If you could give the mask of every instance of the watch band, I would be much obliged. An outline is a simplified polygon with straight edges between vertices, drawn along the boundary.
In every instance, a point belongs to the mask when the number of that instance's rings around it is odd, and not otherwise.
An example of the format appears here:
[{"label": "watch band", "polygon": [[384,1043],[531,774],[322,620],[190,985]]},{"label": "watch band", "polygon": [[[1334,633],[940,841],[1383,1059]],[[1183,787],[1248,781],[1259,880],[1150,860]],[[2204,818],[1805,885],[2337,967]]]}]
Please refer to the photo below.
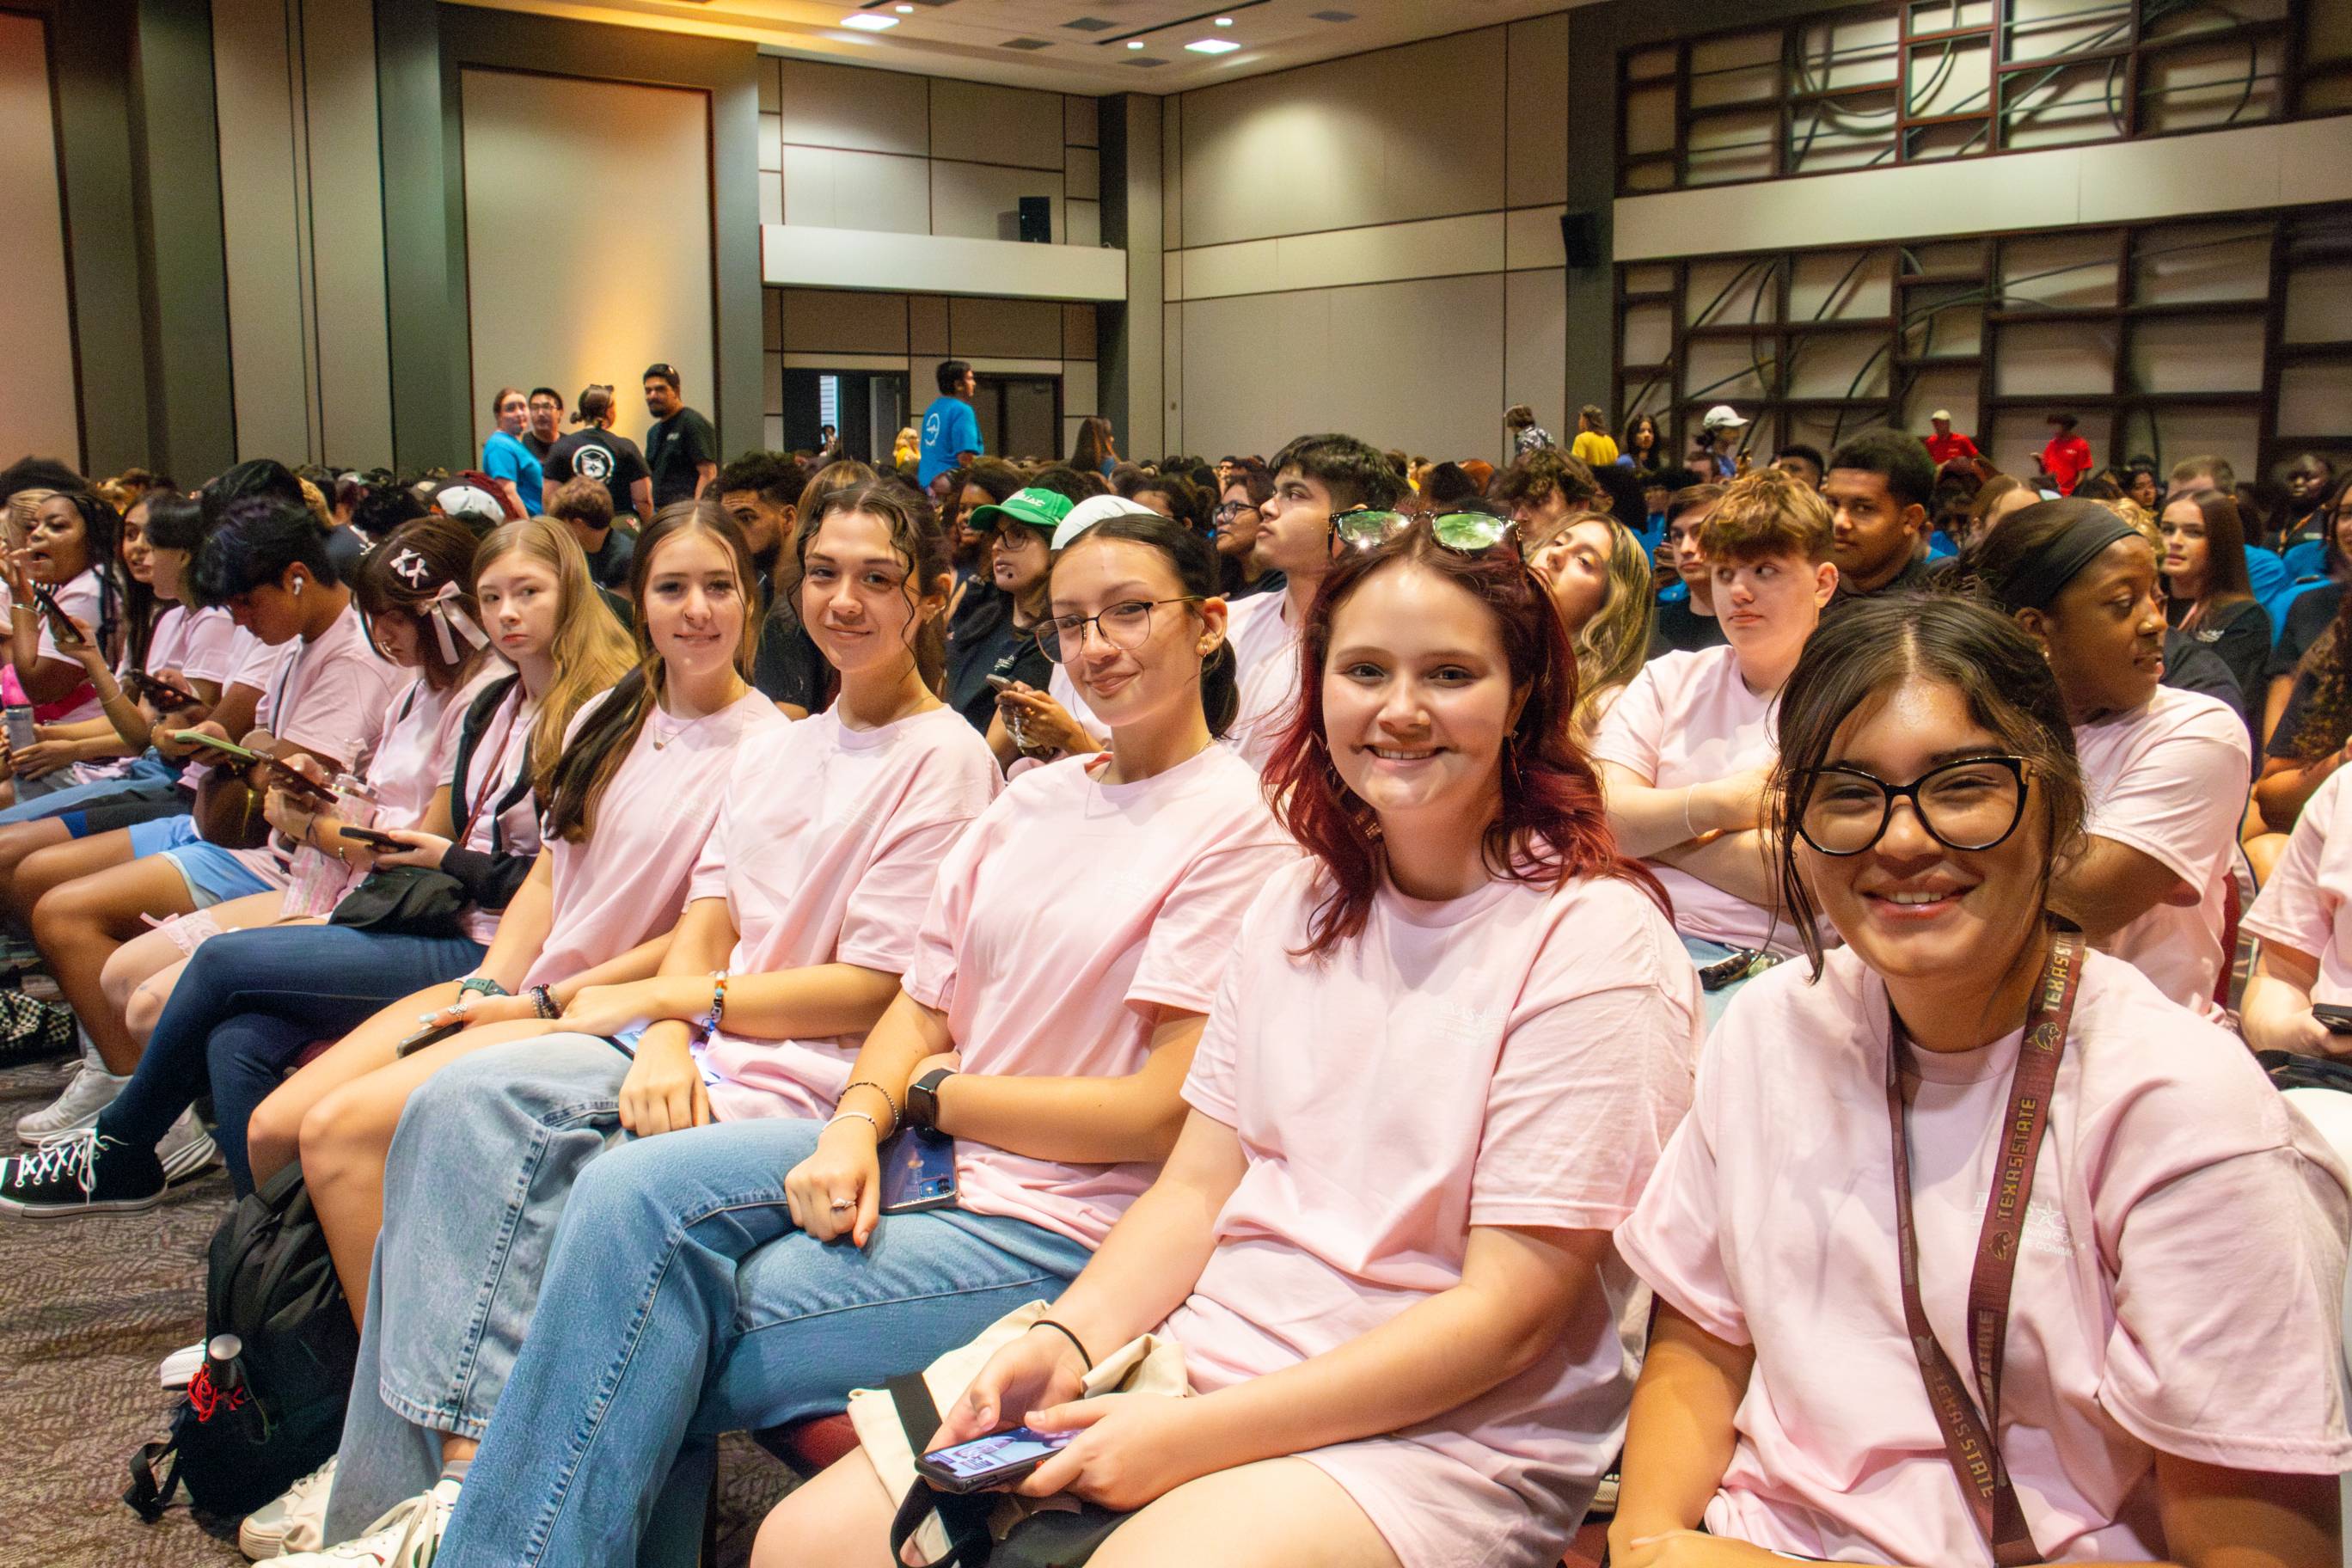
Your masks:
[{"label": "watch band", "polygon": [[925,1133],[938,1133],[939,1088],[955,1070],[948,1068],[938,1068],[923,1075],[908,1086],[907,1092],[907,1116],[909,1125]]}]

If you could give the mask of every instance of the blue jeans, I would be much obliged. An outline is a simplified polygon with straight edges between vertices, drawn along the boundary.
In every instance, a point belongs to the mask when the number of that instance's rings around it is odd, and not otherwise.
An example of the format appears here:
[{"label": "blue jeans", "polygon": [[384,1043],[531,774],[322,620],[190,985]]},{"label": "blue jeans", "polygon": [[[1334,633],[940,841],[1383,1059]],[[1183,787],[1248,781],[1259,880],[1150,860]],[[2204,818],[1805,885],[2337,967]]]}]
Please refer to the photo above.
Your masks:
[{"label": "blue jeans", "polygon": [[0,812],[0,826],[50,818],[108,799],[166,798],[177,791],[177,774],[151,751],[133,760],[130,768],[120,776],[73,784],[71,769],[62,770],[37,780],[17,779],[16,804]]},{"label": "blue jeans", "polygon": [[866,1248],[814,1242],[791,1226],[782,1179],[814,1146],[819,1126],[807,1120],[732,1122],[625,1143],[580,1173],[555,1237],[536,1311],[436,1558],[436,1568],[635,1565],[643,1542],[688,1511],[680,1493],[706,1481],[715,1436],[841,1410],[849,1390],[922,1367],[1018,1306],[1057,1295],[1090,1256],[1084,1247],[1024,1222],[945,1209],[886,1217]]},{"label": "blue jeans", "polygon": [[310,1041],[348,1032],[384,1005],[427,985],[464,974],[478,964],[485,949],[465,936],[430,938],[373,933],[331,925],[294,925],[231,931],[208,939],[196,949],[175,984],[130,1082],[100,1117],[100,1131],[137,1149],[151,1149],[210,1083],[218,1124],[215,1133],[238,1196],[253,1191],[245,1135],[250,1116]]}]

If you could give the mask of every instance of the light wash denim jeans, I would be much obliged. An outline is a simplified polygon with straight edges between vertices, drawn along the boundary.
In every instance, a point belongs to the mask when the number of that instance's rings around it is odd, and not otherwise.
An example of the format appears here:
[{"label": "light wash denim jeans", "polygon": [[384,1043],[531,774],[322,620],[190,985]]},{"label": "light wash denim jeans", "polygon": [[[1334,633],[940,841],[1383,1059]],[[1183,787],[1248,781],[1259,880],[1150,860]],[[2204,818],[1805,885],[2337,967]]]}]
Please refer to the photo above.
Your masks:
[{"label": "light wash denim jeans", "polygon": [[[436,1568],[692,1563],[693,1535],[680,1522],[699,1519],[716,1435],[841,1410],[849,1390],[920,1368],[1025,1302],[1055,1297],[1090,1256],[1084,1247],[1023,1221],[945,1209],[886,1217],[866,1247],[814,1242],[792,1226],[782,1191],[785,1174],[814,1148],[819,1124],[796,1118],[726,1123],[622,1144],[581,1170],[558,1226],[535,1311],[436,1559]],[[498,1145],[473,1144],[428,1200],[447,1205],[470,1173],[514,1163]],[[359,1515],[339,1478],[331,1540]],[[476,1403],[488,1391],[478,1372],[467,1394]]]},{"label": "light wash denim jeans", "polygon": [[110,798],[165,798],[177,789],[177,773],[151,751],[132,760],[129,768],[118,776],[77,784],[70,767],[38,777],[16,779],[16,804],[0,811],[0,826],[47,819]]}]

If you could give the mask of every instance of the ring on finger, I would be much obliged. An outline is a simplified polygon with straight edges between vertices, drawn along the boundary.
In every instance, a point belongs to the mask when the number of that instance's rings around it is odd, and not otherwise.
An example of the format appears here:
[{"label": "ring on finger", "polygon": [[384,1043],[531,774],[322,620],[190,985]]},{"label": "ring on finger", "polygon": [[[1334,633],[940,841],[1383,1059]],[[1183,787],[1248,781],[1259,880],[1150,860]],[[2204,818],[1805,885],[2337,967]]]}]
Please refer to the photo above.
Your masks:
[{"label": "ring on finger", "polygon": [[853,1202],[839,1200],[833,1200],[830,1204],[830,1209],[834,1212],[846,1212],[854,1209],[856,1205]]}]

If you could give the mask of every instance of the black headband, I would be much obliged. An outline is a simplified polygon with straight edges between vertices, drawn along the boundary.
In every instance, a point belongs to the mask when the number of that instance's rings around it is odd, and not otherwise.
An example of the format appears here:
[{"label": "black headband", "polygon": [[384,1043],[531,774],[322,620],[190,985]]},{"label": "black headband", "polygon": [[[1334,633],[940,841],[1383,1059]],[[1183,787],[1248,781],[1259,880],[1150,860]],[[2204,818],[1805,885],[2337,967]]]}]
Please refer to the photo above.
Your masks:
[{"label": "black headband", "polygon": [[2015,564],[2010,573],[2001,596],[2011,609],[2045,609],[2066,585],[2110,545],[2119,540],[2142,537],[2135,528],[2104,508],[2098,517],[2081,520]]}]

